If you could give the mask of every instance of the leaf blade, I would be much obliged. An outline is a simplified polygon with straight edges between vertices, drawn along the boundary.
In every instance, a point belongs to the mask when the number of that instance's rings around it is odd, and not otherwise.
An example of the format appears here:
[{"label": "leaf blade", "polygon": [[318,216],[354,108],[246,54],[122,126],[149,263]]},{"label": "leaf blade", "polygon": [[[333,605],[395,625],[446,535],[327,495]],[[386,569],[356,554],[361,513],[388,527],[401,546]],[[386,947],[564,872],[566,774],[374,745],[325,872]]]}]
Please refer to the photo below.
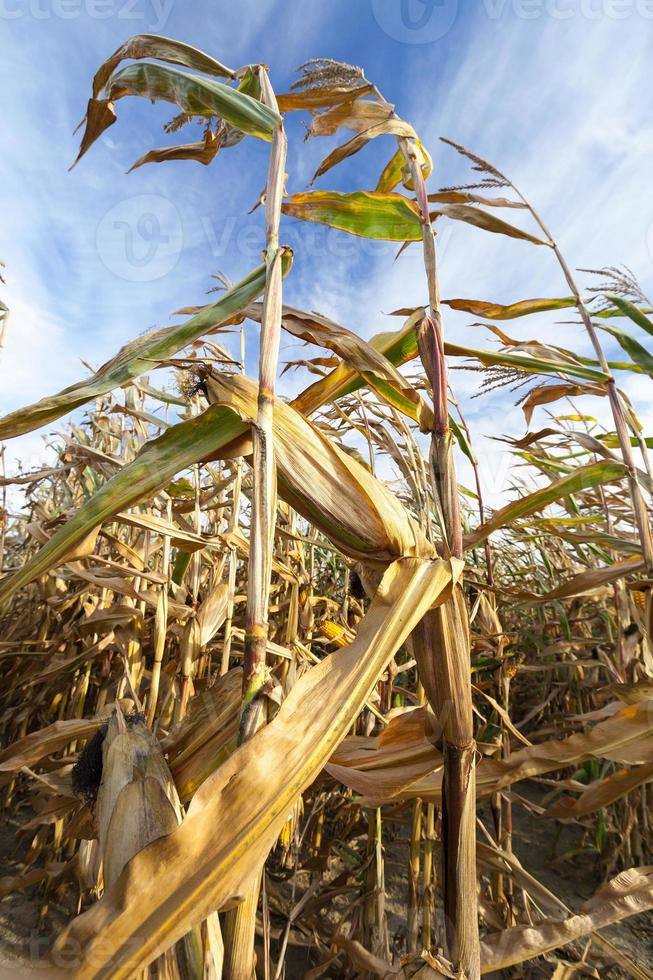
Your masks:
[{"label": "leaf blade", "polygon": [[419,241],[422,235],[419,211],[415,204],[399,194],[361,191],[352,192],[314,191],[294,195],[282,204],[282,212],[290,216],[319,223],[362,237],[392,241]]}]

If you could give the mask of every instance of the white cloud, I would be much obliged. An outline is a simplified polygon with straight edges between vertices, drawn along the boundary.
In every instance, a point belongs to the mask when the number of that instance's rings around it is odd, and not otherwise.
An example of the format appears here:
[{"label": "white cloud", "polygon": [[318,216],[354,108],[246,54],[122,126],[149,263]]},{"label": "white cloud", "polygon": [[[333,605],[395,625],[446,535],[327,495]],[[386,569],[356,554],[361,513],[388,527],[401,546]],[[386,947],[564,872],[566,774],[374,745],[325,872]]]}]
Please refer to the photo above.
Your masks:
[{"label": "white cloud", "polygon": [[[124,171],[145,148],[163,143],[160,126],[173,112],[126,98],[118,106],[119,121],[69,176],[66,171],[78,141],[69,134],[81,115],[93,70],[139,23],[80,21],[21,21],[4,47],[11,84],[2,91],[5,140],[0,162],[3,202],[1,255],[7,263],[8,299],[12,312],[7,349],[0,357],[0,409],[8,411],[80,378],[80,356],[98,365],[124,342],[153,325],[164,323],[178,306],[202,301],[212,272],[222,269],[235,279],[258,261],[255,247],[227,232],[258,196],[265,179],[267,148],[249,140],[206,169],[194,164],[145,167],[126,178]],[[469,176],[466,161],[436,141],[440,133],[459,140],[505,169],[534,201],[560,241],[572,267],[628,262],[648,286],[653,276],[649,175],[653,133],[647,106],[653,73],[649,49],[650,23],[634,15],[623,21],[582,17],[520,19],[506,2],[497,18],[488,16],[488,4],[465,7],[449,35],[426,47],[396,44],[382,66],[381,86],[433,149],[436,169],[430,185],[464,182]],[[164,33],[199,44],[232,64],[266,58],[275,84],[284,87],[296,63],[313,53],[346,57],[344,42],[353,29],[357,61],[379,63],[374,45],[383,40],[368,3],[305,6],[300,13],[283,2],[248,2],[235,7],[224,4],[174,5]],[[285,221],[284,235],[298,242],[295,267],[285,289],[288,301],[324,312],[365,336],[401,325],[383,314],[397,307],[426,301],[420,247],[412,246],[394,263],[392,247],[375,256],[363,243],[337,236],[315,249],[306,229]],[[538,295],[562,295],[568,291],[551,251],[443,221],[438,229],[442,294],[505,302]],[[138,283],[119,277],[111,267],[124,242],[116,239],[104,259],[97,246],[97,231],[108,212],[144,195],[158,195],[178,210],[182,231],[180,259],[162,278]],[[524,432],[523,414],[506,391],[473,400],[479,376],[453,370],[451,377],[471,427],[492,503],[511,480],[500,445],[486,437]],[[507,331],[522,339],[534,336],[590,353],[583,331],[549,315],[510,323]],[[288,167],[292,189],[299,189],[329,147],[328,141],[301,144],[301,125],[294,120]],[[463,315],[446,313],[446,335],[458,343],[485,347],[492,341]],[[385,139],[355,159],[365,175],[380,171],[393,149]],[[640,406],[644,422],[653,423],[644,379],[626,376],[623,382]],[[40,436],[7,449],[37,456]],[[255,374],[256,330],[249,327],[248,368]],[[311,352],[284,338],[286,357],[311,356]],[[284,393],[302,381],[299,373],[280,382]],[[317,186],[334,186],[345,168]],[[250,220],[253,229],[263,222],[260,210]],[[534,429],[545,416],[540,408],[533,419]],[[506,219],[521,221],[512,210]]]}]

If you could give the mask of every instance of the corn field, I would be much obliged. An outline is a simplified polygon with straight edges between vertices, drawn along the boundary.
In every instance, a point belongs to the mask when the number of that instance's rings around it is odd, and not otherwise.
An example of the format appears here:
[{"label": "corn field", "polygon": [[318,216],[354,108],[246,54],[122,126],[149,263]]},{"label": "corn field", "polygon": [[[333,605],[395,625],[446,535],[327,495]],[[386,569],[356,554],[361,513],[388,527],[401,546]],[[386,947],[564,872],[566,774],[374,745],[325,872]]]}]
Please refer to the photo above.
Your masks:
[{"label": "corn field", "polygon": [[[36,952],[15,948],[7,975],[88,978],[338,978],[651,977],[653,957],[619,942],[630,916],[643,927],[653,905],[653,576],[651,444],[619,382],[627,373],[653,376],[651,304],[629,270],[615,266],[575,273],[531,201],[496,166],[450,140],[428,147],[360,68],[320,58],[303,64],[290,91],[276,94],[264,64],[232,69],[189,44],[143,34],[124,43],[94,74],[78,161],[129,106],[125,96],[170,102],[177,113],[168,132],[201,121],[200,141],[149,150],[133,166],[195,159],[214,172],[224,152],[245,139],[267,142],[270,166],[257,208],[267,241],[261,264],[234,285],[226,267],[206,305],[181,308],[174,325],[139,334],[90,377],[0,419],[1,441],[57,423],[56,465],[1,476],[0,614],[2,815],[16,842],[0,883],[0,896],[35,895],[45,942]],[[422,251],[424,306],[396,309],[396,329],[371,337],[283,301],[285,278],[301,274],[301,257],[284,245],[284,224],[313,221],[344,233]],[[437,231],[459,220],[557,260],[561,293],[499,305],[488,299],[450,298],[438,272]],[[499,510],[483,501],[483,459],[456,395],[457,370],[476,371],[480,398],[500,388],[516,392],[528,423],[524,438],[505,438],[513,459],[513,489]],[[514,821],[572,830],[602,881],[585,903],[567,904],[513,848]],[[308,119],[310,138],[346,133],[314,174],[319,187],[292,194],[284,119],[293,112]],[[582,326],[593,356],[504,333],[505,321],[529,316],[529,333],[548,310]],[[328,172],[377,139],[381,162],[377,186],[329,192]],[[301,367],[316,379],[288,400],[278,394],[281,331],[306,344]],[[447,339],[447,312],[453,308],[483,323],[486,347],[463,347]],[[427,189],[435,155],[456,154],[461,179],[456,187]],[[605,398],[607,426],[584,411],[584,396]],[[260,335],[258,364],[245,364],[245,336]],[[531,415],[544,405],[547,427],[531,431]],[[14,327],[0,303],[0,338]],[[455,468],[473,475],[471,487],[460,484]],[[391,889],[400,890],[399,909],[389,910]]]}]

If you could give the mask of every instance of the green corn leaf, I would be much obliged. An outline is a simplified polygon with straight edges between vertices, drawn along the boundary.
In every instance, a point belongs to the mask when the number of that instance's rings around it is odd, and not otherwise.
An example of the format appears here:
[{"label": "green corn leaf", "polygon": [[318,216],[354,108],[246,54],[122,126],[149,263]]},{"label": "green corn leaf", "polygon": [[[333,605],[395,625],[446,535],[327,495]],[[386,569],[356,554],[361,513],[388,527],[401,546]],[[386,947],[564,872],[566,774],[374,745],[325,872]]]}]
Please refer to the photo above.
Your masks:
[{"label": "green corn leaf", "polygon": [[125,67],[111,76],[106,83],[106,95],[100,98],[93,96],[88,103],[84,130],[78,154],[72,166],[76,164],[103,132],[116,122],[114,103],[125,96],[139,96],[153,100],[159,99],[173,103],[189,115],[220,118],[240,132],[270,141],[273,133],[282,123],[281,116],[242,90],[233,88],[214,79],[192,74],[169,67],[148,62],[139,62]]},{"label": "green corn leaf", "polygon": [[[402,150],[398,150],[393,156],[384,169],[375,188],[376,192],[390,192],[401,183],[408,189],[413,189],[412,179],[409,173],[404,155]],[[432,160],[428,152],[419,139],[416,138],[414,142],[424,179],[427,180],[432,170]]]},{"label": "green corn leaf", "polygon": [[471,445],[468,440],[466,433],[462,426],[449,414],[449,425],[453,432],[460,448],[463,453],[468,459],[472,465],[477,465],[477,461]]},{"label": "green corn leaf", "polygon": [[653,377],[653,355],[634,338],[624,331],[610,326],[602,326],[602,329],[611,334],[618,341],[620,345],[628,354],[632,358],[633,362],[651,377]]},{"label": "green corn leaf", "polygon": [[571,361],[557,361],[550,359],[501,351],[497,352],[464,347],[460,345],[445,343],[445,354],[473,358],[488,366],[495,365],[519,368],[528,373],[550,375],[557,375],[577,377],[600,383],[607,381],[607,376],[602,372]]},{"label": "green corn leaf", "polygon": [[131,463],[123,467],[82,506],[19,571],[0,580],[0,607],[20,589],[42,574],[66,560],[97,527],[120,511],[150,497],[187,466],[209,457],[248,431],[247,427],[233,411],[215,404],[202,414],[172,427],[158,438],[148,442]]},{"label": "green corn leaf", "polygon": [[[0,420],[0,441],[28,432],[55,420],[92,399],[126,383],[158,366],[159,362],[172,356],[212,328],[234,317],[263,292],[266,278],[266,266],[261,265],[223,295],[216,303],[204,308],[197,314],[181,324],[148,333],[127,344],[89,379],[73,385],[56,394],[6,416]],[[287,270],[290,266],[291,258],[288,252],[285,264]]]},{"label": "green corn leaf", "polygon": [[[632,303],[621,297],[613,295],[606,295],[606,297],[622,314],[627,316],[635,323],[651,335],[653,335],[653,323],[645,313]],[[599,312],[598,316],[602,315]]]},{"label": "green corn leaf", "polygon": [[466,536],[465,541],[466,547],[471,547],[484,540],[495,531],[524,516],[528,516],[565,497],[601,485],[621,480],[626,472],[624,464],[617,461],[602,461],[577,468],[567,475],[543,488],[509,503],[494,514],[492,518]]},{"label": "green corn leaf", "polygon": [[108,98],[113,101],[127,95],[140,96],[152,99],[160,99],[174,103],[183,111],[191,115],[218,116],[245,133],[267,140],[271,139],[274,130],[280,126],[282,121],[280,115],[247,94],[211,78],[206,78],[163,65],[145,62],[127,66],[113,75],[107,84]]},{"label": "green corn leaf", "polygon": [[423,237],[418,205],[399,194],[359,191],[348,193],[332,191],[314,191],[293,195],[283,204],[282,209],[285,214],[305,220],[320,223],[358,236],[393,241],[417,241]]}]

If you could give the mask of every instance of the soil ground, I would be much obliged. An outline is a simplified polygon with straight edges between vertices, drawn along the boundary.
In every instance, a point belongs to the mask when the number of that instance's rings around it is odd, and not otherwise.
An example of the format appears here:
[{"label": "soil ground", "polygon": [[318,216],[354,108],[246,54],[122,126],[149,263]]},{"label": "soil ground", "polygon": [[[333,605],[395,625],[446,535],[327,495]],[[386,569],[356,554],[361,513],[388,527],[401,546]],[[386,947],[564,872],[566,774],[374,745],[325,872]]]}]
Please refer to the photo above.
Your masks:
[{"label": "soil ground", "polygon": [[[565,824],[530,814],[523,805],[515,804],[513,808],[513,850],[523,867],[575,913],[599,887],[603,881],[598,856],[582,846],[583,829],[575,824]],[[601,934],[633,960],[644,973],[653,978],[653,910],[627,919],[601,930]],[[387,907],[390,937],[396,936],[400,946],[405,924],[405,907],[407,888],[408,836],[405,830],[388,850],[386,860]],[[594,964],[603,980],[620,980],[632,976],[617,963],[605,959]],[[535,964],[524,965],[522,976],[536,978],[553,976],[555,964],[552,956],[550,963],[541,958]],[[540,787],[526,783],[519,786],[520,794],[534,801],[540,801],[542,794]],[[488,808],[479,812],[485,819],[486,826],[492,826]],[[581,940],[574,949],[582,954],[587,940]],[[520,976],[519,971],[506,971],[495,976]],[[572,959],[559,950],[560,959]],[[591,951],[599,951],[594,943]]]}]

